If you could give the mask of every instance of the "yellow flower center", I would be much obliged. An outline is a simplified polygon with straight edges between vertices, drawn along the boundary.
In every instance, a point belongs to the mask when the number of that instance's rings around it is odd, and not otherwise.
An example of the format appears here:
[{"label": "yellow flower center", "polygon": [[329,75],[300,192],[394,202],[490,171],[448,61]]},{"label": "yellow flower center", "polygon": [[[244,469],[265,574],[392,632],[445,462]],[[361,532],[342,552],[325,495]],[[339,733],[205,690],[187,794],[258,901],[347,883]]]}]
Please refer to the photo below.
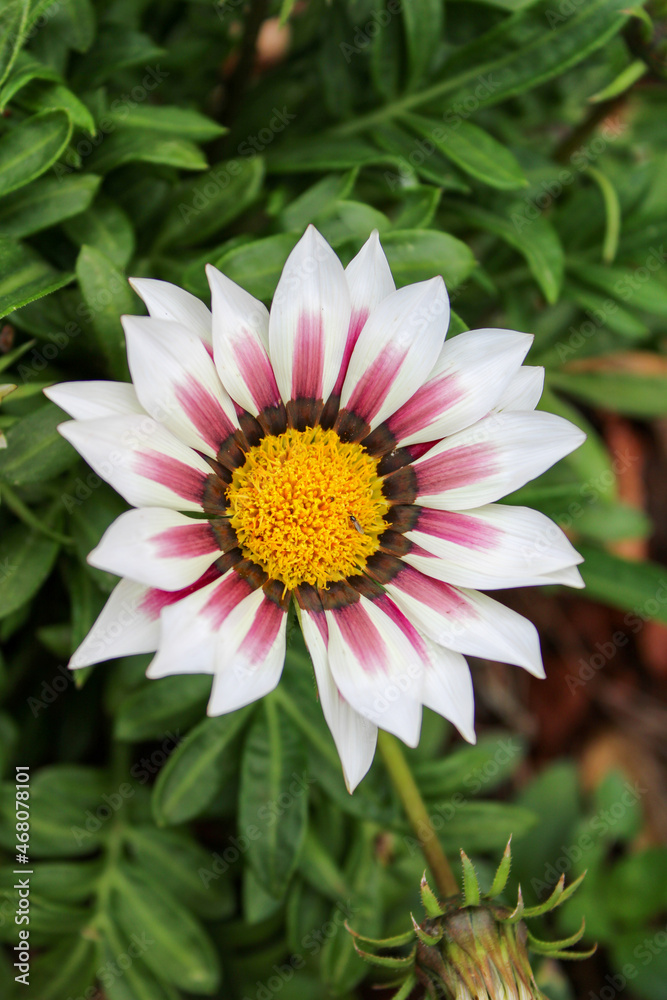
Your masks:
[{"label": "yellow flower center", "polygon": [[284,434],[267,436],[247,453],[245,464],[236,470],[227,492],[230,520],[245,556],[262,566],[269,576],[291,589],[305,582],[321,588],[362,571],[369,556],[377,550],[379,535],[388,527],[382,518],[389,508],[381,489],[382,480],[377,474],[377,463],[359,443],[343,443],[334,431],[317,427],[299,431],[289,429]]}]

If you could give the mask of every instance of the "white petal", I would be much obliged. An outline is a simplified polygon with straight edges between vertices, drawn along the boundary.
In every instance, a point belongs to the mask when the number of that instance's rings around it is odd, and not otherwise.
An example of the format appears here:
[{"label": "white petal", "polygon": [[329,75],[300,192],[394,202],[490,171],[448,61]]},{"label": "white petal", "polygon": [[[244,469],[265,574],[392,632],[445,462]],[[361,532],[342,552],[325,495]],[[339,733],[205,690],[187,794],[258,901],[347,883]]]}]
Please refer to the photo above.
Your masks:
[{"label": "white petal", "polygon": [[183,325],[207,344],[212,345],[211,322],[211,312],[199,299],[178,286],[161,280],[142,278],[129,278],[131,285],[147,306],[150,316],[154,318],[176,322]]},{"label": "white petal", "polygon": [[435,643],[464,654],[484,657],[518,665],[539,677],[544,677],[538,634],[533,624],[515,612],[489,597],[472,590],[453,587],[418,572],[406,565],[391,581],[385,584],[387,592],[408,618]]},{"label": "white petal", "polygon": [[[374,757],[377,741],[377,726],[355,711],[343,697],[334,682],[328,660],[326,644],[321,632],[311,613],[304,611],[299,615],[305,641],[312,659],[323,713],[332,735],[341,760],[346,786],[351,793],[369,770]],[[326,620],[321,613],[322,624],[326,627]]]},{"label": "white petal", "polygon": [[545,585],[552,584],[566,585],[577,589],[581,589],[585,587],[585,583],[580,572],[576,566],[570,566],[558,571],[551,573],[544,574],[541,584]]},{"label": "white petal", "polygon": [[361,332],[351,358],[342,391],[340,405],[372,428],[381,423],[412,396],[428,377],[440,353],[449,321],[449,302],[442,277],[407,286],[388,295],[371,314]]},{"label": "white petal", "polygon": [[476,737],[474,727],[474,699],[472,681],[468,664],[462,655],[426,640],[429,651],[429,662],[424,671],[423,688],[423,704],[453,723],[467,742],[476,743]]},{"label": "white petal", "polygon": [[329,630],[328,657],[334,682],[348,703],[371,723],[394,734],[411,747],[418,744],[421,726],[421,694],[424,655],[409,642],[404,633],[376,604],[361,595],[359,602],[333,611],[325,611]]},{"label": "white petal", "polygon": [[43,390],[44,394],[52,401],[75,419],[95,419],[107,416],[145,413],[137,397],[135,389],[131,383],[100,381],[81,381],[54,385]]},{"label": "white petal", "polygon": [[530,508],[492,504],[461,513],[422,508],[414,530],[405,532],[407,538],[429,554],[407,553],[404,560],[427,574],[458,586],[492,589],[543,584],[544,574],[563,570],[583,560],[558,526],[543,514]]},{"label": "white petal", "polygon": [[313,227],[309,226],[305,234],[289,256],[278,284],[271,308],[269,327],[270,357],[283,401],[302,398],[327,399],[332,390],[339,372],[349,325],[351,310],[350,296],[342,265],[329,245]]},{"label": "white petal", "polygon": [[221,446],[238,427],[233,403],[221,384],[212,360],[205,346],[198,337],[179,324],[143,317],[123,317],[127,343],[129,364],[138,397],[146,410],[186,444],[212,457],[217,456]]},{"label": "white petal", "polygon": [[149,593],[149,588],[129,580],[121,580],[114,589],[91,630],[71,658],[69,665],[73,670],[114,658],[155,651],[159,642],[159,625],[158,616],[142,605]]},{"label": "white petal", "polygon": [[439,509],[464,510],[490,503],[499,499],[540,475],[560,459],[581,445],[586,435],[572,423],[551,413],[518,411],[494,414],[438,443],[412,465],[417,481],[417,503]]},{"label": "white petal", "polygon": [[59,425],[59,431],[79,452],[93,469],[133,506],[162,506],[180,510],[201,511],[203,493],[211,471],[204,459],[182,443],[149,416],[130,415],[84,421],[72,421]]},{"label": "white petal", "polygon": [[278,405],[281,400],[268,353],[268,334],[269,314],[265,305],[209,264],[206,270],[212,295],[214,358],[219,377],[231,397],[245,409],[255,416],[266,407]]},{"label": "white petal", "polygon": [[532,336],[512,331],[485,329],[465,332],[445,343],[427,381],[398,411],[390,416],[386,424],[400,446],[436,440],[466,428],[489,413],[513,379],[532,343]]},{"label": "white petal", "polygon": [[512,410],[535,410],[543,393],[545,372],[544,367],[521,366],[494,406],[495,411]]},{"label": "white petal", "polygon": [[105,532],[98,546],[88,554],[88,563],[101,569],[127,577],[149,586],[169,591],[179,590],[195,583],[215,560],[221,556],[221,550],[213,529],[208,521],[192,519],[175,511],[159,508],[144,508],[128,511],[119,516]]}]

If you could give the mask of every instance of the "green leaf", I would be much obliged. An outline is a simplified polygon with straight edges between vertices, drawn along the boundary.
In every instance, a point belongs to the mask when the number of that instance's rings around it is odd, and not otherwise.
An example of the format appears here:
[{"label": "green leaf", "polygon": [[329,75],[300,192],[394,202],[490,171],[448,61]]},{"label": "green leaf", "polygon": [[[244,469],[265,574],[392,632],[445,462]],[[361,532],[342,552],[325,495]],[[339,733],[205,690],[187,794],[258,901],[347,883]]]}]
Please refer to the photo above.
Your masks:
[{"label": "green leaf", "polygon": [[[281,898],[296,867],[303,844],[307,825],[308,787],[305,754],[300,736],[289,719],[271,702],[265,699],[262,713],[253,724],[244,745],[241,767],[241,783],[239,797],[239,825],[249,836],[248,859],[258,879],[268,892],[276,898]],[[258,832],[256,838],[250,833],[251,828]]]},{"label": "green leaf", "polygon": [[156,881],[146,876],[137,865],[123,864],[114,870],[112,903],[118,923],[129,937],[147,935],[153,942],[142,955],[142,959],[157,975],[184,990],[198,994],[213,993],[218,987],[220,972],[217,953],[202,926],[176,898]]},{"label": "green leaf", "polygon": [[169,727],[196,721],[204,714],[211,687],[210,675],[191,675],[167,677],[148,683],[122,700],[117,709],[114,726],[115,738],[122,741],[139,741],[162,736]]},{"label": "green leaf", "polygon": [[4,316],[31,302],[63,287],[72,281],[73,275],[57,271],[31,248],[4,236],[0,236],[0,316]]},{"label": "green leaf", "polygon": [[592,372],[552,372],[548,378],[551,385],[595,407],[599,407],[637,418],[650,418],[667,414],[667,371],[653,375],[645,375],[628,372],[601,371]]},{"label": "green leaf", "polygon": [[475,746],[464,746],[434,760],[419,761],[413,765],[413,773],[422,795],[428,799],[450,796],[456,792],[462,792],[467,796],[477,795],[482,792],[487,793],[505,780],[518,768],[525,757],[526,749],[525,741],[510,734],[490,734],[481,738]]},{"label": "green leaf", "polygon": [[382,236],[390,227],[390,223],[387,217],[381,212],[362,202],[350,201],[339,201],[318,218],[318,227],[324,237],[332,246],[336,247],[342,243],[353,240],[357,243],[364,242],[372,230],[377,229]]},{"label": "green leaf", "polygon": [[46,171],[58,158],[67,146],[72,132],[72,123],[68,114],[62,110],[41,112],[29,118],[4,135],[0,137],[0,197],[20,187],[26,185]]},{"label": "green leaf", "polygon": [[82,477],[69,487],[71,492],[62,494],[62,504],[71,516],[71,532],[78,557],[91,577],[103,592],[108,593],[118,584],[118,578],[114,575],[91,566],[87,562],[88,553],[98,544],[104,532],[115,519],[127,509],[127,505],[118,494],[95,476],[90,486]]},{"label": "green leaf", "polygon": [[289,233],[271,236],[248,243],[229,251],[214,261],[214,265],[222,272],[256,297],[263,300],[268,300],[272,298],[286,260],[299,239],[298,235]]},{"label": "green leaf", "polygon": [[76,862],[41,862],[36,865],[32,883],[35,889],[40,895],[57,901],[70,902],[81,902],[93,895],[96,889],[97,881],[102,871],[102,863],[100,859],[88,861],[80,860]]},{"label": "green leaf", "polygon": [[93,151],[88,160],[88,168],[94,172],[105,174],[126,164],[140,162],[164,165],[186,170],[205,170],[207,166],[206,158],[197,145],[188,140],[166,135],[159,131],[145,129],[137,130],[125,127],[104,136],[104,140]]},{"label": "green leaf", "polygon": [[75,128],[83,129],[91,136],[96,133],[95,121],[87,107],[72,91],[61,83],[45,82],[38,80],[34,80],[20,92],[19,104],[34,112],[43,112],[49,110],[62,110],[68,114]]},{"label": "green leaf", "polygon": [[519,806],[497,802],[470,802],[460,797],[460,801],[456,798],[431,806],[430,812],[435,824],[437,818],[442,820],[442,826],[438,828],[438,836],[446,852],[460,850],[464,845],[471,853],[503,850],[510,835],[519,836],[535,825],[535,816],[529,811]]},{"label": "green leaf", "polygon": [[[602,325],[630,341],[643,341],[649,336],[649,329],[645,322],[628,309],[609,297],[601,294],[587,286],[582,284],[570,275],[566,278],[565,288],[566,294],[583,310],[587,312],[587,322],[593,326],[593,332]],[[582,331],[581,339],[585,341]]]},{"label": "green leaf", "polygon": [[470,249],[459,240],[445,233],[428,230],[407,230],[388,233],[382,241],[397,287],[441,274],[449,291],[455,288],[465,280],[475,268],[476,262]]},{"label": "green leaf", "polygon": [[[143,959],[146,952],[151,946],[146,934],[132,938],[117,926],[107,912],[102,929],[104,936],[98,951],[98,968],[104,972],[104,986],[106,1000],[181,1000],[181,994],[163,980],[155,976],[152,970],[148,968]],[[123,967],[121,976],[114,974],[114,969],[120,969],[119,960],[124,955],[134,957]],[[134,956],[138,950],[138,957]]]},{"label": "green leaf", "polygon": [[441,37],[444,25],[444,6],[441,0],[411,0],[411,2],[402,5],[401,10],[405,31],[405,39],[408,58],[408,89],[414,89],[423,77],[427,76]]},{"label": "green leaf", "polygon": [[59,1000],[63,997],[79,997],[90,987],[95,975],[95,947],[93,942],[82,934],[66,936],[47,952],[39,955],[31,962],[30,983],[31,990],[43,1000]]},{"label": "green leaf", "polygon": [[405,192],[402,196],[398,213],[393,221],[393,225],[396,230],[404,230],[426,228],[430,226],[440,201],[442,192],[437,188],[425,185],[420,185]]},{"label": "green leaf", "polygon": [[47,403],[19,420],[7,433],[8,447],[0,451],[0,478],[13,486],[21,486],[31,483],[44,482],[68,468],[78,460],[76,453],[57,431],[57,425],[63,421],[63,412],[52,403]]},{"label": "green leaf", "polygon": [[167,56],[165,49],[156,46],[148,35],[135,31],[123,24],[108,23],[99,32],[93,45],[77,64],[74,78],[76,86],[88,90],[93,90],[106,80],[124,69],[135,66],[143,66],[145,71],[140,87],[143,91],[143,100],[147,99],[170,74],[155,62]]},{"label": "green leaf", "polygon": [[118,377],[125,378],[127,374],[124,336],[120,320],[122,314],[135,313],[137,300],[124,275],[105,254],[93,247],[84,244],[77,259],[76,273],[84,300],[92,315],[91,322],[110,372]]},{"label": "green leaf", "polygon": [[654,314],[667,319],[667,286],[660,281],[656,274],[665,263],[656,249],[648,255],[646,269],[639,278],[635,268],[614,267],[591,263],[582,259],[569,257],[568,266],[578,280],[608,295],[616,301],[621,300],[633,308]]},{"label": "green leaf", "polygon": [[327,172],[367,166],[396,164],[396,157],[380,152],[365,140],[353,138],[330,138],[317,136],[306,141],[301,140],[286,144],[283,148],[269,152],[267,156],[267,168],[270,173],[280,173]]},{"label": "green leaf", "polygon": [[581,594],[593,600],[598,600],[630,613],[626,624],[636,625],[639,620],[654,619],[667,624],[667,584],[664,567],[648,561],[641,562],[629,561],[591,545],[579,543],[578,548],[585,561],[580,568],[587,587]]},{"label": "green leaf", "polygon": [[106,255],[118,268],[126,268],[134,252],[135,240],[133,227],[126,213],[114,202],[106,198],[97,199],[94,205],[74,218],[68,220],[64,227],[69,238],[79,246],[87,244]]},{"label": "green leaf", "polygon": [[212,870],[215,858],[184,833],[170,830],[158,830],[153,826],[133,826],[127,828],[126,837],[131,851],[141,867],[155,879],[163,882],[173,894],[199,916],[218,920],[229,916],[234,912],[236,905],[231,881]]},{"label": "green leaf", "polygon": [[437,121],[416,115],[406,115],[404,121],[419,135],[464,171],[489,186],[503,190],[509,190],[527,186],[528,182],[518,162],[511,152],[482,128],[459,118],[451,125],[444,125]]},{"label": "green leaf", "polygon": [[110,121],[128,129],[139,129],[168,134],[198,142],[207,142],[215,139],[229,131],[224,127],[196,110],[174,106],[160,106],[143,104],[131,109],[130,114],[124,106],[120,110],[111,111],[107,117]]},{"label": "green leaf", "polygon": [[5,81],[11,70],[22,46],[25,42],[29,25],[30,4],[29,0],[9,0],[0,11],[0,85]]},{"label": "green leaf", "polygon": [[183,822],[201,813],[215,797],[225,777],[222,766],[229,754],[229,748],[246,724],[255,706],[250,706],[230,714],[203,720],[182,742],[171,755],[158,776],[153,793],[153,813],[159,826]]},{"label": "green leaf", "polygon": [[437,185],[444,190],[451,190],[465,193],[470,191],[469,187],[447,159],[435,148],[429,152],[428,147],[424,148],[423,143],[412,134],[395,123],[381,125],[373,130],[372,135],[375,142],[395,158],[395,164],[398,174],[393,174],[385,170],[384,175],[392,191],[401,191],[404,183],[408,182],[418,176]]},{"label": "green leaf", "polygon": [[80,53],[86,52],[92,44],[95,37],[96,21],[95,12],[91,0],[66,0],[65,4],[59,4],[58,9],[61,30],[68,45]]},{"label": "green leaf", "polygon": [[2,110],[21,89],[35,79],[49,80],[55,82],[61,82],[61,74],[51,66],[46,65],[24,52],[20,52],[9,77],[0,92],[0,110]]},{"label": "green leaf", "polygon": [[46,177],[38,180],[27,188],[23,188],[7,196],[0,201],[0,229],[3,233],[16,239],[31,235],[84,212],[90,205],[103,178],[93,175],[73,175],[59,178]]},{"label": "green leaf", "polygon": [[174,200],[158,238],[158,245],[188,246],[198,244],[217,233],[246,210],[256,199],[261,189],[264,172],[263,160],[257,156],[244,160],[233,160],[222,162],[211,170],[179,187],[174,194]]},{"label": "green leaf", "polygon": [[285,230],[301,232],[321,214],[331,207],[335,202],[347,198],[353,188],[356,172],[352,170],[342,174],[332,174],[325,176],[289,202],[281,212],[279,217],[280,227]]},{"label": "green leaf", "polygon": [[546,219],[539,217],[530,221],[519,215],[521,225],[517,224],[516,213],[509,209],[507,215],[499,215],[466,203],[465,205],[457,204],[456,209],[465,222],[494,234],[516,249],[526,260],[531,272],[541,288],[548,302],[552,304],[557,301],[562,283],[564,266],[564,252],[557,234],[552,226]]}]

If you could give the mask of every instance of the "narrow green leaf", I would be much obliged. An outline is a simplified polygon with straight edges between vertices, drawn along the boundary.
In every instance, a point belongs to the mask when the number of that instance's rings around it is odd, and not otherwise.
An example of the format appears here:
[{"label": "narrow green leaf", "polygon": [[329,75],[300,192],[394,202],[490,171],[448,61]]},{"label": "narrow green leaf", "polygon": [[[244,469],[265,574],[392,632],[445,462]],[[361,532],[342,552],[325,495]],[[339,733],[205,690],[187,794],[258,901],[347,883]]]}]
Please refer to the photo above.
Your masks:
[{"label": "narrow green leaf", "polygon": [[0,137],[0,196],[28,184],[47,170],[58,158],[66,147],[72,132],[72,123],[68,114],[61,110],[41,112],[29,118],[4,135]]},{"label": "narrow green leaf", "polygon": [[494,234],[516,249],[526,260],[533,276],[541,288],[548,302],[552,304],[557,301],[562,283],[564,267],[564,253],[556,231],[548,221],[541,217],[531,221],[509,209],[506,215],[496,214],[467,203],[463,205],[457,205],[456,209],[465,222]]},{"label": "narrow green leaf", "polygon": [[95,175],[73,175],[60,178],[42,177],[27,188],[23,188],[7,196],[0,201],[0,229],[4,234],[17,239],[28,236],[82,213],[89,207],[102,179]]},{"label": "narrow green leaf", "polygon": [[255,706],[250,706],[230,714],[204,720],[189,734],[171,755],[159,774],[154,788],[152,806],[156,822],[160,825],[180,823],[201,813],[215,796],[225,776],[222,765],[228,754],[230,746],[246,724]]},{"label": "narrow green leaf", "polygon": [[667,286],[660,281],[656,274],[665,263],[664,255],[660,254],[658,250],[654,250],[647,255],[646,268],[639,277],[636,268],[600,265],[578,258],[569,257],[568,268],[578,280],[608,295],[616,302],[622,301],[633,308],[655,314],[663,318],[667,318]]},{"label": "narrow green leaf", "polygon": [[667,414],[667,370],[653,375],[645,375],[619,371],[575,372],[552,372],[549,377],[549,384],[592,406],[599,407],[637,418],[650,418]]},{"label": "narrow green leaf", "polygon": [[7,315],[31,302],[63,287],[72,281],[74,275],[57,271],[31,248],[8,237],[0,236],[0,317]]},{"label": "narrow green leaf", "polygon": [[612,263],[617,253],[621,226],[621,209],[618,195],[614,186],[607,176],[597,168],[590,166],[587,172],[597,183],[603,198],[605,209],[605,232],[602,250],[602,258],[605,263]]},{"label": "narrow green leaf", "polygon": [[63,421],[64,413],[52,403],[47,403],[19,420],[7,433],[8,447],[0,451],[0,478],[13,486],[22,486],[31,483],[44,482],[68,468],[78,460],[77,454],[71,447],[57,432],[57,425]]},{"label": "narrow green leaf", "polygon": [[21,525],[4,530],[0,542],[0,618],[4,618],[22,606],[35,595],[49,575],[53,566],[59,550],[58,543],[40,533],[27,529]]},{"label": "narrow green leaf", "polygon": [[424,77],[428,76],[433,57],[440,42],[444,25],[444,6],[441,0],[411,0],[411,2],[402,5],[401,10],[405,31],[405,39],[408,58],[408,76],[407,89],[414,89]]},{"label": "narrow green leaf", "polygon": [[95,12],[91,0],[66,0],[66,3],[59,5],[58,13],[59,17],[59,25],[69,46],[81,53],[86,52],[92,44],[95,37],[96,21]]},{"label": "narrow green leaf", "polygon": [[590,103],[598,103],[612,99],[627,90],[631,87],[648,72],[648,68],[645,62],[641,59],[635,59],[605,87],[589,98]]},{"label": "narrow green leaf", "polygon": [[582,596],[605,603],[628,612],[627,621],[633,628],[646,619],[655,619],[667,624],[667,584],[664,567],[648,561],[642,562],[629,561],[591,545],[579,543],[578,548],[585,560],[580,568],[586,584]]},{"label": "narrow green leaf", "polygon": [[74,218],[69,219],[64,227],[69,238],[79,246],[86,244],[105,254],[117,268],[126,268],[134,252],[135,238],[133,226],[126,213],[112,200],[103,197],[96,200],[94,205]]},{"label": "narrow green leaf", "polygon": [[51,66],[44,64],[25,52],[21,52],[18,57],[7,80],[0,91],[0,110],[2,110],[21,89],[35,79],[48,80],[55,82],[62,82],[61,74]]},{"label": "narrow green leaf", "polygon": [[[146,950],[151,947],[145,934],[133,939],[112,921],[110,915],[106,912],[102,930],[104,936],[99,946],[97,967],[110,973],[106,976],[105,988],[106,1000],[181,1000],[181,994],[173,987],[156,976],[143,960]],[[129,953],[130,947],[139,952],[137,957],[128,964],[121,975],[115,975],[110,971],[117,968],[120,957]]]},{"label": "narrow green leaf", "polygon": [[214,265],[226,275],[261,300],[270,300],[273,295],[287,258],[299,239],[299,235],[290,233],[271,236],[245,244],[224,254],[214,261]]},{"label": "narrow green leaf", "polygon": [[527,186],[528,182],[517,160],[509,150],[483,129],[458,117],[450,126],[431,119],[412,114],[405,116],[405,120],[415,133],[464,171],[489,186],[503,190],[509,190]]},{"label": "narrow green leaf", "polygon": [[124,127],[105,135],[103,141],[94,149],[87,162],[88,170],[102,174],[106,174],[126,164],[140,162],[164,165],[186,170],[205,170],[207,166],[206,158],[197,145],[185,139],[167,135],[162,132],[145,129],[140,130]]},{"label": "narrow green leaf", "polygon": [[265,700],[263,704],[264,711],[252,725],[244,746],[241,768],[241,782],[239,796],[239,824],[242,829],[258,831],[255,838],[251,833],[247,857],[258,879],[270,894],[277,898],[282,896],[297,865],[306,832],[309,783],[307,779],[305,752],[300,737],[289,720],[272,702]]},{"label": "narrow green leaf", "polygon": [[64,936],[54,947],[38,956],[31,962],[30,979],[30,989],[43,1000],[59,1000],[63,997],[77,997],[83,995],[84,991],[89,988],[95,974],[95,947],[92,941],[80,934]]},{"label": "narrow green leaf", "polygon": [[413,182],[417,176],[434,184],[446,191],[470,192],[470,188],[449,160],[436,148],[430,149],[424,142],[394,122],[376,127],[372,133],[373,140],[395,158],[394,171],[384,170],[384,176],[391,190],[401,192],[406,182]]},{"label": "narrow green leaf", "polygon": [[130,694],[120,702],[115,715],[114,732],[116,739],[123,741],[137,741],[159,737],[171,726],[193,722],[204,714],[211,687],[210,674],[166,677],[156,681],[151,681]]},{"label": "narrow green leaf", "polygon": [[141,940],[142,933],[153,940],[142,955],[142,959],[157,975],[184,990],[198,994],[210,994],[217,989],[220,973],[217,953],[202,926],[158,881],[148,878],[137,865],[122,864],[114,872],[112,904],[119,924],[129,936],[135,935]]},{"label": "narrow green leaf", "polygon": [[25,41],[29,24],[30,4],[29,0],[8,0],[0,11],[0,85],[6,80]]},{"label": "narrow green leaf", "polygon": [[21,90],[18,103],[34,112],[44,112],[50,110],[62,110],[68,114],[74,127],[85,130],[90,136],[94,135],[96,130],[95,121],[87,107],[70,89],[61,83],[47,82],[35,79]]},{"label": "narrow green leaf", "polygon": [[391,165],[397,162],[395,157],[379,151],[363,139],[315,137],[306,142],[301,140],[288,144],[283,148],[267,153],[267,168],[270,173],[295,173],[343,170],[358,167],[377,165]]},{"label": "narrow green leaf", "polygon": [[199,112],[192,109],[175,106],[164,106],[141,104],[131,110],[128,115],[126,107],[111,111],[107,117],[113,123],[126,129],[139,129],[168,134],[197,142],[207,142],[219,137],[227,132],[226,128]]},{"label": "narrow green leaf", "polygon": [[382,241],[397,287],[441,274],[449,291],[462,283],[470,274],[477,265],[470,249],[458,239],[445,233],[428,230],[407,230],[388,233]]},{"label": "narrow green leaf", "polygon": [[167,56],[164,48],[158,47],[148,35],[136,31],[124,24],[107,23],[101,28],[92,46],[77,64],[73,79],[77,88],[93,90],[110,78],[124,69],[135,66],[144,67],[144,73],[140,81],[145,100],[155,92],[163,81],[168,78],[169,72],[163,68],[159,61]]},{"label": "narrow green leaf", "polygon": [[84,244],[77,259],[76,273],[84,300],[92,315],[91,323],[111,373],[121,378],[127,377],[124,335],[120,321],[121,314],[133,314],[136,310],[137,300],[129,285],[125,276],[106,255],[93,247]]}]

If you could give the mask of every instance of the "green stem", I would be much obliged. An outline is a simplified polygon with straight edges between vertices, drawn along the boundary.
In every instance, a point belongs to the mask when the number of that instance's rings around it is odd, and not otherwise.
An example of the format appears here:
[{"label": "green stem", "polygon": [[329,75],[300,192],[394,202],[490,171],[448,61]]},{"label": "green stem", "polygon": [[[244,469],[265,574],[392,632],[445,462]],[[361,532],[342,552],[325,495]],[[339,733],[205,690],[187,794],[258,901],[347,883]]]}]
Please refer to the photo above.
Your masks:
[{"label": "green stem", "polygon": [[417,786],[398,739],[381,729],[378,734],[378,746],[393,785],[402,803],[410,823],[419,842],[440,894],[444,897],[456,895],[461,891],[443,850],[433,829],[428,811]]}]

